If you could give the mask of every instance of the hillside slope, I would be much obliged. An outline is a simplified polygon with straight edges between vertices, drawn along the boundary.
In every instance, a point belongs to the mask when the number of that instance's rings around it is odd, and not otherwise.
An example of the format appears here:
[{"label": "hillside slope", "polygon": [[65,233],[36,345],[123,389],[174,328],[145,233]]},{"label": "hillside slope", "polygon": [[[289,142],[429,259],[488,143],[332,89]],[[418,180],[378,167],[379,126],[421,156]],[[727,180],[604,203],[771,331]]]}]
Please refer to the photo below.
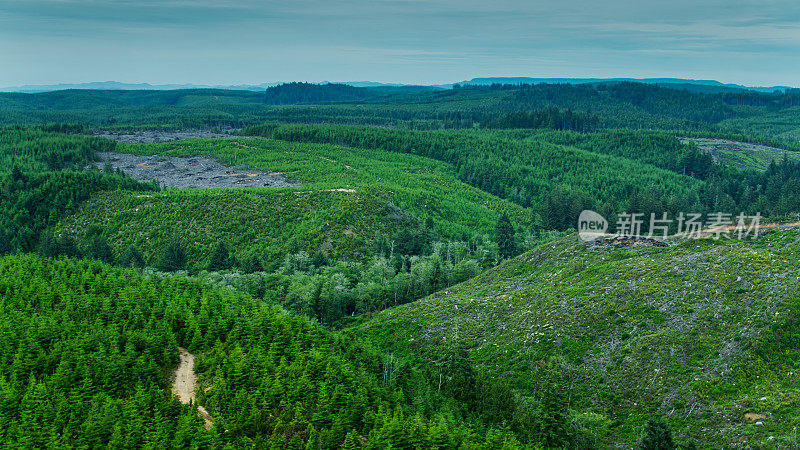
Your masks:
[{"label": "hillside slope", "polygon": [[653,414],[666,417],[681,439],[691,439],[699,444],[713,445],[788,439],[800,420],[798,394],[798,310],[800,233],[783,229],[754,241],[690,241],[664,248],[651,247],[607,248],[588,247],[573,236],[545,244],[478,277],[414,303],[383,311],[359,325],[358,334],[368,334],[396,350],[434,351],[454,340],[470,348],[470,358],[480,370],[514,381],[521,395],[534,397],[532,373],[545,359],[558,357],[573,411],[604,413],[612,422],[608,442],[634,444],[644,421]]},{"label": "hillside slope", "polygon": [[[225,240],[240,258],[255,254],[269,262],[281,259],[287,254],[301,250],[311,253],[322,252],[336,258],[370,259],[375,252],[375,241],[380,236],[389,238],[401,230],[413,230],[429,221],[440,237],[453,240],[476,234],[492,234],[498,216],[505,211],[519,225],[529,227],[533,219],[533,212],[459,181],[451,166],[428,158],[387,152],[317,144],[302,144],[262,139],[235,140],[225,139],[189,139],[166,143],[120,144],[115,148],[124,152],[156,156],[171,164],[170,156],[208,156],[226,165],[281,174],[299,186],[291,188],[210,189],[168,189],[148,195],[121,191],[101,193],[81,205],[75,213],[62,220],[57,230],[83,240],[90,227],[99,229],[118,253],[131,245],[138,246],[152,263],[159,248],[173,235],[179,235],[190,247],[190,261],[206,261],[215,243]],[[179,176],[194,177],[187,173]]]},{"label": "hillside slope", "polygon": [[98,226],[118,255],[133,244],[143,252],[148,263],[155,264],[162,246],[173,236],[177,235],[186,243],[189,260],[199,264],[208,260],[217,242],[226,242],[241,259],[255,254],[269,262],[282,258],[288,253],[304,250],[310,253],[322,251],[331,256],[361,258],[372,254],[368,245],[378,233],[391,234],[410,224],[410,217],[379,197],[351,192],[295,192],[262,188],[248,192],[239,190],[207,190],[165,191],[144,195],[129,191],[104,192],[83,203],[75,213],[62,221],[58,231],[82,239]]}]

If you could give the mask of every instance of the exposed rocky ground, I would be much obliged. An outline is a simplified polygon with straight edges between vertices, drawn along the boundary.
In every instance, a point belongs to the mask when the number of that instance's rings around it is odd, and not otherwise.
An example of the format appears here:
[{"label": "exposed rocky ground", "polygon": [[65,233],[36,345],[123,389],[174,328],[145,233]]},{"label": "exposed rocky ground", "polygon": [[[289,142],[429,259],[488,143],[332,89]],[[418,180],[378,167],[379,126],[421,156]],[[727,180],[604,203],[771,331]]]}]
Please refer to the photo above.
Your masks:
[{"label": "exposed rocky ground", "polygon": [[[217,133],[206,130],[187,130],[179,131],[157,130],[141,130],[139,131],[133,131],[126,133],[114,133],[106,131],[95,131],[94,135],[107,138],[118,142],[135,143],[153,143],[196,138],[232,138],[230,134]],[[243,136],[235,136],[239,139]]]},{"label": "exposed rocky ground", "polygon": [[147,181],[156,180],[162,187],[171,188],[232,188],[255,187],[284,187],[299,186],[278,173],[266,173],[253,170],[235,170],[209,158],[201,157],[183,157],[145,156],[122,153],[104,152],[99,154],[102,160],[96,163],[98,168],[103,169],[108,161],[114,169],[119,169],[131,177],[141,181]]},{"label": "exposed rocky ground", "polygon": [[592,248],[604,248],[611,247],[618,248],[638,246],[645,246],[666,247],[670,244],[660,240],[647,237],[637,236],[613,236],[611,237],[599,239],[593,242]]},{"label": "exposed rocky ground", "polygon": [[764,145],[722,139],[704,138],[679,137],[680,142],[694,142],[700,150],[711,155],[716,163],[728,164],[738,168],[765,170],[772,160],[780,161],[784,156],[794,160],[800,159],[800,153]]}]

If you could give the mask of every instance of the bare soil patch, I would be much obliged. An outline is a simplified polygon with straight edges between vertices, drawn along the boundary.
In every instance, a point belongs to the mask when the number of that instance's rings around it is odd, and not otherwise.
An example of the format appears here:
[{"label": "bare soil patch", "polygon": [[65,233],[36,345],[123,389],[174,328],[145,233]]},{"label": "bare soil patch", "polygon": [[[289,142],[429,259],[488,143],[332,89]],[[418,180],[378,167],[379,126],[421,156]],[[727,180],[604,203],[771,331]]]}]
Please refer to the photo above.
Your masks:
[{"label": "bare soil patch", "polygon": [[[197,379],[193,369],[195,361],[195,355],[188,352],[185,348],[179,347],[179,355],[180,361],[178,366],[175,371],[172,391],[177,395],[181,403],[188,404],[194,402],[196,397]],[[209,430],[213,422],[213,418],[204,407],[198,405],[198,414],[203,418],[205,428]]]},{"label": "bare soil patch", "polygon": [[188,157],[145,156],[112,152],[99,153],[101,161],[96,163],[97,167],[102,169],[107,161],[115,168],[140,181],[157,181],[160,186],[170,188],[232,188],[255,187],[294,187],[300,184],[288,180],[281,174],[269,172],[260,172],[252,170],[235,170],[209,158],[196,156]]},{"label": "bare soil patch", "polygon": [[758,420],[766,419],[766,415],[755,413],[749,412],[744,414],[744,419],[749,422],[752,422]]},{"label": "bare soil patch", "polygon": [[173,384],[173,391],[179,398],[182,403],[187,404],[195,399],[195,391],[197,383],[196,376],[193,371],[195,356],[187,351],[185,348],[179,347],[179,355],[180,361],[175,373],[175,378]]}]

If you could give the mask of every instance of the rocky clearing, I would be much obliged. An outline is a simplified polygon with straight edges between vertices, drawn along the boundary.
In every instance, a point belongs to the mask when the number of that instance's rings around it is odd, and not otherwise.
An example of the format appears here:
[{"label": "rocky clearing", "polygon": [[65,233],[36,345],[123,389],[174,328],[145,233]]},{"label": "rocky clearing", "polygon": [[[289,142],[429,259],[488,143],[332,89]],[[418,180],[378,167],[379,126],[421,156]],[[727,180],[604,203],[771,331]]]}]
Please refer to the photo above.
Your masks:
[{"label": "rocky clearing", "polygon": [[679,140],[684,143],[689,142],[695,143],[700,150],[711,155],[715,162],[727,164],[740,168],[752,168],[765,170],[772,160],[780,161],[785,155],[790,159],[795,160],[800,159],[800,154],[795,152],[769,146],[722,139],[702,138],[680,137]]},{"label": "rocky clearing", "polygon": [[[139,131],[133,131],[129,133],[117,133],[97,131],[93,133],[96,136],[102,137],[119,142],[134,143],[152,143],[165,142],[184,139],[203,138],[213,138],[217,139],[222,138],[230,138],[235,137],[228,134],[216,133],[206,130],[163,131],[153,130],[143,130]],[[236,136],[236,138],[246,138],[248,137]]]},{"label": "rocky clearing", "polygon": [[255,187],[294,187],[300,184],[288,180],[280,174],[251,171],[235,170],[209,158],[201,157],[183,157],[145,156],[112,152],[99,153],[101,160],[95,165],[102,170],[108,161],[113,168],[121,170],[131,177],[140,181],[157,181],[160,186],[167,188],[232,188]]}]

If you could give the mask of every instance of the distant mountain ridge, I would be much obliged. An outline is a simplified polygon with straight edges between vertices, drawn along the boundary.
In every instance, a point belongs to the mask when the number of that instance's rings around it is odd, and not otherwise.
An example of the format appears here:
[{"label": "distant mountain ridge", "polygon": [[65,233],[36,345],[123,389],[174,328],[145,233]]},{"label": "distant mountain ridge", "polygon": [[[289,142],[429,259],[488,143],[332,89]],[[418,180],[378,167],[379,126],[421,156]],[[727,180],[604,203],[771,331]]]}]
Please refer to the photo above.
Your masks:
[{"label": "distant mountain ridge", "polygon": [[[217,85],[193,84],[188,83],[182,84],[160,84],[138,83],[127,83],[115,81],[106,81],[104,82],[70,83],[62,83],[50,85],[28,85],[0,88],[0,92],[33,93],[47,92],[73,89],[96,90],[167,90],[190,89],[214,89],[260,91],[266,90],[267,88],[283,84],[283,82],[269,82],[257,84]],[[326,84],[330,83],[345,84],[355,87],[407,87],[412,85],[393,83],[384,83],[368,81],[336,82],[323,81],[317,84]],[[443,86],[431,86],[431,88],[446,88]],[[445,87],[450,88],[451,84]]]},{"label": "distant mountain ridge", "polygon": [[[701,80],[674,78],[546,78],[524,77],[483,77],[450,84],[422,85],[395,83],[386,83],[370,81],[356,81],[334,82],[324,81],[314,84],[325,84],[329,83],[344,84],[356,87],[372,87],[393,88],[426,87],[432,89],[449,89],[456,85],[527,84],[587,84],[633,82],[656,85],[678,89],[686,89],[696,92],[706,92],[710,93],[721,92],[752,91],[769,93],[794,88],[786,86],[756,87],[730,83],[724,83],[714,80]],[[115,81],[103,81],[105,82],[63,83],[48,85],[28,85],[0,88],[0,92],[33,93],[56,91],[72,89],[101,90],[166,90],[189,89],[213,89],[262,91],[285,82],[268,82],[257,84],[216,85],[194,84],[167,84],[127,83]]]},{"label": "distant mountain ridge", "polygon": [[475,78],[456,84],[467,85],[516,84],[590,84],[599,83],[632,82],[661,85],[666,87],[687,88],[699,86],[706,87],[706,89],[694,89],[712,92],[718,92],[748,90],[760,92],[768,92],[781,91],[793,88],[788,86],[755,87],[729,83],[724,83],[714,80],[701,80],[674,78],[544,78],[522,77],[488,77],[486,78]]},{"label": "distant mountain ridge", "polygon": [[126,83],[114,81],[107,81],[103,82],[71,83],[62,83],[51,85],[26,85],[14,87],[1,88],[0,91],[9,92],[34,93],[73,89],[100,90],[165,90],[188,89],[219,89],[259,91],[282,83],[275,82],[252,85],[243,84],[241,85],[214,85],[180,84],[167,84],[155,85],[147,83]]}]

